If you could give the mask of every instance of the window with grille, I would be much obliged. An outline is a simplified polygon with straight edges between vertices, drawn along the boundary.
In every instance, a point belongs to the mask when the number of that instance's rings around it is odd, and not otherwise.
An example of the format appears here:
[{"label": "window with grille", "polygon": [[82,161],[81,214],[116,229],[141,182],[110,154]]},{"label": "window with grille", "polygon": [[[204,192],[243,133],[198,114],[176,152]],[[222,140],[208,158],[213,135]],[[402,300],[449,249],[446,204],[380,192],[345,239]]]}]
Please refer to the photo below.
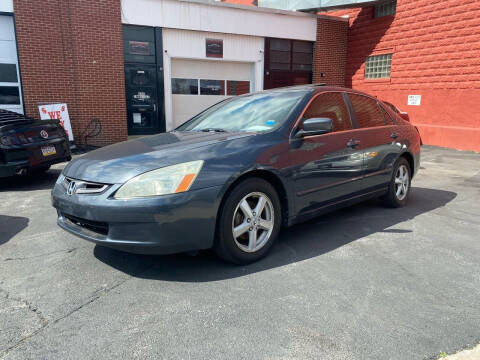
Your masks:
[{"label": "window with grille", "polygon": [[270,69],[273,70],[300,71],[312,71],[313,55],[313,43],[311,42],[297,40],[281,39],[271,38],[267,40],[269,44],[269,55]]},{"label": "window with grille", "polygon": [[376,55],[367,57],[366,61],[365,78],[369,79],[388,78],[390,77],[391,70],[392,54],[384,54],[380,55]]},{"label": "window with grille", "polygon": [[397,1],[395,0],[390,0],[392,1],[387,1],[382,3],[375,6],[375,18],[378,18],[386,16],[393,15],[396,13],[396,5]]}]

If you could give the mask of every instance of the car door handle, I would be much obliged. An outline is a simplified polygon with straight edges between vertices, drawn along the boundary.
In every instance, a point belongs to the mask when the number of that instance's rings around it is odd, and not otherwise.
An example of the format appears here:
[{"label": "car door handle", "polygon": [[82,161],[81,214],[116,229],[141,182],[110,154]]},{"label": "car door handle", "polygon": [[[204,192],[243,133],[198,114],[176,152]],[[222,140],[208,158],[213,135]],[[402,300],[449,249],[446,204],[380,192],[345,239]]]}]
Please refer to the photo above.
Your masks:
[{"label": "car door handle", "polygon": [[389,136],[393,139],[397,139],[398,138],[398,134],[394,132]]},{"label": "car door handle", "polygon": [[355,139],[351,139],[346,143],[347,147],[354,148],[360,144],[360,141]]}]

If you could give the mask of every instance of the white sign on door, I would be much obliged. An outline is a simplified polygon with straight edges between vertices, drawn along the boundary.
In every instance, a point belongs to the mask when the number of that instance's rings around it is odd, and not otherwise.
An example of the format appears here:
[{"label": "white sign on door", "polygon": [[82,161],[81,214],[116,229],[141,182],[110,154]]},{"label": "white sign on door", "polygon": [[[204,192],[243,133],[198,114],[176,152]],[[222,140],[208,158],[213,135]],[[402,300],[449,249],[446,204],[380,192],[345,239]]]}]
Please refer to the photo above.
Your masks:
[{"label": "white sign on door", "polygon": [[421,104],[421,95],[408,95],[408,105],[416,106],[420,106]]},{"label": "white sign on door", "polygon": [[69,141],[73,141],[74,139],[72,130],[68,111],[67,104],[63,103],[64,104],[56,104],[40,105],[38,106],[41,120],[48,120],[55,119],[59,120],[67,135],[68,135]]}]

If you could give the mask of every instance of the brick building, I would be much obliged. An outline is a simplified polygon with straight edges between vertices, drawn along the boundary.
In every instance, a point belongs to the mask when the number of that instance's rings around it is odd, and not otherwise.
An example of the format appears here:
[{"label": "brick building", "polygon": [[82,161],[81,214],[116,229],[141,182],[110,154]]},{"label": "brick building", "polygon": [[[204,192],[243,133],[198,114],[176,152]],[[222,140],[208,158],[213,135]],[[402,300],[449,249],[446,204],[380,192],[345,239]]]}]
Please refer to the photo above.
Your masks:
[{"label": "brick building", "polygon": [[[389,2],[392,6],[382,13],[375,6],[353,9],[339,10],[327,13],[332,15],[349,17],[348,44],[348,53],[346,65],[346,86],[374,94],[383,99],[390,101],[409,113],[411,119],[420,130],[424,143],[459,149],[480,151],[480,2],[476,0],[448,1],[434,2],[426,0],[399,0]],[[374,56],[391,55],[390,77],[369,77],[366,61],[375,61]],[[420,105],[408,105],[408,95],[421,95]]]},{"label": "brick building", "polygon": [[[447,1],[410,0],[380,0],[376,1],[360,0],[259,0],[257,5],[294,10],[300,10],[337,16],[348,17],[347,54],[345,65],[345,86],[368,92],[397,105],[400,109],[409,113],[411,121],[419,128],[424,143],[459,149],[480,151],[480,4],[478,0]],[[313,81],[320,81],[319,72],[324,70],[315,59]]]},{"label": "brick building", "polygon": [[124,66],[122,44],[122,27],[120,19],[120,8],[118,0],[92,1],[42,1],[14,0],[14,9],[19,65],[21,75],[25,113],[30,116],[38,117],[38,105],[46,103],[67,103],[72,123],[72,129],[77,141],[91,120],[96,118],[101,120],[103,139],[99,139],[98,145],[126,140],[127,127],[117,120],[126,118],[125,99]]},{"label": "brick building", "polygon": [[[88,140],[89,144],[103,145],[126,140],[128,135],[148,134],[171,130],[201,110],[229,96],[274,87],[310,83],[313,76],[313,52],[318,35],[324,43],[336,44],[337,29],[341,28],[345,34],[349,21],[341,18],[231,4],[210,0],[105,0],[59,1],[1,0],[0,5],[0,46],[8,45],[8,51],[0,51],[0,107],[39,117],[39,105],[67,103],[75,142],[82,143],[95,118],[101,126],[98,135]],[[331,61],[322,61],[332,51],[323,48],[314,50],[317,62],[330,66]],[[341,74],[332,72],[327,75],[338,85],[344,84],[343,70]],[[345,37],[338,45],[340,52],[346,52]],[[344,55],[336,63],[335,68],[343,69]]]},{"label": "brick building", "polygon": [[[228,96],[275,87],[314,82],[353,87],[376,95],[395,104],[408,113],[421,132],[424,143],[480,151],[480,64],[478,58],[480,45],[480,5],[474,0],[433,4],[427,1],[400,0],[394,1],[350,1],[365,4],[360,8],[345,8],[349,1],[328,0],[329,3],[342,4],[343,8],[314,8],[304,12],[260,8],[267,0],[227,0],[223,2],[208,0],[108,0],[58,1],[2,0],[0,4],[0,106],[38,118],[40,104],[67,103],[76,142],[84,142],[83,135],[90,129],[93,119],[98,119],[102,130],[88,143],[103,145],[125,140],[128,135],[155,133],[172,129],[200,110]],[[282,0],[285,5],[305,2]]]}]

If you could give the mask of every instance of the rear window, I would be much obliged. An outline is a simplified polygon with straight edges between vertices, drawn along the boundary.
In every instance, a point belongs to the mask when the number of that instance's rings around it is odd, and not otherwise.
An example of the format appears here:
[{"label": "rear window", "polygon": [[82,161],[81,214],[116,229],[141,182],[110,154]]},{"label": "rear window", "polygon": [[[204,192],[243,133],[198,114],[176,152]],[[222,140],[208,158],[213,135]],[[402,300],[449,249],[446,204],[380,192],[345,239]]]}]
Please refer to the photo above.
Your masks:
[{"label": "rear window", "polygon": [[355,112],[358,125],[361,128],[375,127],[382,126],[386,125],[382,111],[377,103],[377,101],[371,98],[361,95],[353,94],[349,94],[349,97],[353,106],[354,112]]},{"label": "rear window", "polygon": [[390,114],[381,106],[380,107],[380,108],[384,117],[385,121],[385,122],[387,125],[391,125],[395,123],[394,122]]},{"label": "rear window", "polygon": [[2,109],[0,109],[0,126],[5,125],[16,123],[25,122],[33,122],[33,119],[27,117],[21,114],[14,112]]}]

